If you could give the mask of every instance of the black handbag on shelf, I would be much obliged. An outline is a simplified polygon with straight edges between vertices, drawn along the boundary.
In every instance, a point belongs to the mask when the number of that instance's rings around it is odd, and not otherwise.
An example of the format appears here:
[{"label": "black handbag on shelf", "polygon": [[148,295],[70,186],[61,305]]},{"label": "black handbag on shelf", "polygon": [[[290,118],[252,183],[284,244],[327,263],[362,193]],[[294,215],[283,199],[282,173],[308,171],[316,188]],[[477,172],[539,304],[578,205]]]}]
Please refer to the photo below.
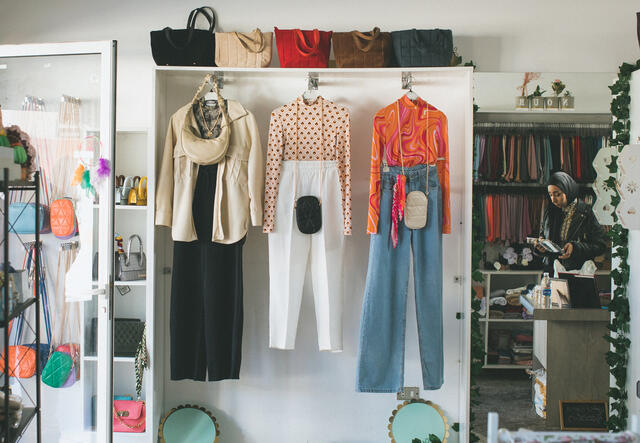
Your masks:
[{"label": "black handbag on shelf", "polygon": [[443,67],[450,66],[453,54],[453,44],[452,31],[443,29],[421,30],[411,29],[409,30],[397,31],[391,32],[392,43],[395,61],[398,67]]},{"label": "black handbag on shelf", "polygon": [[[141,319],[123,318],[115,318],[113,328],[113,354],[117,357],[135,357],[136,352],[143,335],[145,323]],[[91,318],[91,329],[87,335],[88,342],[86,343],[87,355],[96,355],[97,333],[97,327],[98,323],[97,318]]]},{"label": "black handbag on shelf", "polygon": [[[215,13],[211,7],[204,6],[193,10],[189,14],[186,29],[173,29],[166,27],[161,30],[150,32],[150,40],[153,59],[157,65],[182,66],[215,66],[215,36],[214,31],[216,20]],[[209,30],[195,29],[196,21],[199,14],[204,16],[209,24]]]}]

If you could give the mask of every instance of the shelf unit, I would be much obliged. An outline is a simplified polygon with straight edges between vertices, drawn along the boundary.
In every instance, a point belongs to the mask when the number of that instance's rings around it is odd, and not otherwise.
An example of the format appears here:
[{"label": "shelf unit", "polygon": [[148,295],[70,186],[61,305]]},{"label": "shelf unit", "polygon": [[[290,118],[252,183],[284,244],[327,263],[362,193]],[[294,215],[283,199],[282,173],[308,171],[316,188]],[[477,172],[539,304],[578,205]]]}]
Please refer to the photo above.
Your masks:
[{"label": "shelf unit", "polygon": [[0,320],[0,328],[4,328],[7,322],[9,322],[23,313],[26,309],[32,305],[37,301],[35,297],[32,297],[27,299],[27,300],[17,304],[14,309],[14,310],[9,313],[7,320]]},{"label": "shelf unit", "polygon": [[[116,291],[114,295],[114,318],[139,318],[147,323],[146,341],[150,357],[149,361],[153,362],[154,342],[153,338],[155,297],[154,296],[155,256],[154,252],[155,232],[154,218],[155,194],[155,148],[152,143],[148,128],[123,128],[116,130],[116,162],[115,169],[116,175],[147,177],[147,206],[115,205],[115,232],[123,236],[125,251],[129,235],[138,234],[142,238],[144,251],[146,256],[147,279],[136,281],[115,281],[114,286],[119,287],[129,286],[131,290],[123,296]],[[161,405],[155,398],[158,389],[154,365],[150,364],[149,369],[145,370],[141,398],[145,401],[146,411],[146,430],[142,433],[113,433],[114,442],[138,441],[155,442],[157,437],[155,417],[161,409]],[[135,357],[114,357],[114,395],[131,395],[135,398]]]},{"label": "shelf unit", "polygon": [[485,364],[481,367],[484,369],[513,369],[522,370],[531,369],[532,367],[533,366],[529,366],[510,364]]},{"label": "shelf unit", "polygon": [[[5,168],[2,171],[2,180],[0,184],[0,190],[3,196],[3,235],[1,243],[3,248],[3,269],[5,273],[4,284],[2,288],[2,305],[3,309],[0,327],[3,331],[3,340],[2,355],[4,367],[11,368],[9,361],[10,332],[8,327],[12,320],[18,317],[31,307],[35,307],[34,335],[35,353],[35,361],[40,362],[40,290],[34,290],[35,295],[19,303],[10,311],[9,309],[10,279],[5,275],[9,273],[10,266],[9,259],[10,230],[9,223],[9,212],[10,192],[17,190],[33,192],[33,196],[29,198],[28,202],[34,204],[36,216],[34,222],[35,241],[34,252],[34,276],[33,287],[39,289],[40,277],[40,233],[38,227],[40,223],[39,215],[40,201],[40,183],[39,172],[35,173],[33,182],[10,182],[9,169]],[[18,441],[35,416],[37,429],[35,433],[37,442],[41,442],[42,411],[41,388],[41,380],[40,376],[42,368],[37,365],[34,377],[35,391],[35,402],[30,405],[26,402],[33,399],[27,393],[27,398],[22,398],[23,406],[21,421],[16,429],[8,426],[6,420],[0,424],[0,434],[4,443],[10,443]],[[2,408],[5,412],[9,409],[10,378],[6,373],[2,373],[2,390],[5,395]],[[20,380],[16,378],[17,383],[24,389],[26,388]],[[25,318],[25,324],[29,325],[29,321]],[[18,235],[16,240],[21,241]]]},{"label": "shelf unit", "polygon": [[[488,271],[481,271],[483,278],[483,284],[485,297],[489,297],[492,291],[498,289],[506,289],[524,286],[533,283],[538,283],[542,277],[543,270],[501,271]],[[518,370],[529,369],[532,367],[512,364],[491,364],[488,362],[489,340],[489,332],[492,327],[500,327],[500,329],[515,328],[522,327],[531,328],[533,333],[533,319],[503,319],[489,318],[490,310],[488,306],[484,317],[479,319],[484,342],[484,349],[485,353],[483,365],[483,369],[513,369]],[[599,288],[603,288],[606,284],[610,283],[609,275],[611,271],[605,270],[596,271],[596,278]]]},{"label": "shelf unit", "polygon": [[478,321],[485,322],[487,322],[492,323],[490,322],[503,323],[525,323],[534,321],[531,319],[503,319],[487,318],[483,318]]},{"label": "shelf unit", "polygon": [[[114,357],[113,359],[114,363],[131,363],[131,364],[135,363],[135,358],[133,357]],[[93,356],[85,355],[83,358],[84,361],[97,361],[97,356]]]},{"label": "shelf unit", "polygon": [[[9,434],[8,439],[5,432],[5,437],[6,441],[11,442],[15,442],[19,440],[30,424],[33,418],[40,415],[40,408],[24,408],[22,413],[22,417],[20,423],[17,428],[9,430]],[[38,441],[40,441],[40,437],[38,434]]]},{"label": "shelf unit", "polygon": [[[484,294],[488,301],[492,290],[501,289],[509,289],[523,286],[532,283],[538,283],[542,276],[542,270],[524,270],[522,271],[481,271],[483,278]],[[489,349],[489,334],[493,324],[495,326],[500,326],[500,329],[510,329],[520,327],[530,329],[533,335],[533,319],[500,319],[490,318],[490,308],[487,302],[487,306],[484,317],[479,319],[481,323],[481,327],[484,343],[484,349],[485,353],[483,365],[483,369],[508,369],[523,370],[532,368],[528,365],[504,364],[495,364],[489,363],[488,353]]]},{"label": "shelf unit", "polygon": [[[137,318],[147,322],[147,346],[152,364],[145,370],[141,398],[145,401],[146,415],[146,430],[142,433],[113,433],[113,442],[126,442],[130,441],[155,442],[157,434],[155,417],[161,408],[156,397],[160,391],[153,363],[154,343],[153,339],[154,321],[154,281],[155,257],[154,252],[155,233],[153,208],[155,200],[155,151],[152,146],[148,128],[134,127],[116,130],[116,146],[115,175],[147,176],[147,204],[139,206],[129,205],[115,205],[115,221],[114,232],[123,237],[125,252],[129,237],[135,233],[141,236],[146,257],[147,275],[146,280],[126,281],[113,281],[116,288],[114,293],[113,312],[114,318]],[[113,395],[129,395],[136,400],[135,385],[135,358],[113,356]],[[92,416],[85,411],[91,411],[92,399],[97,380],[87,380],[83,392],[86,431],[95,432]],[[82,355],[83,365],[93,368],[98,363],[98,357],[94,355]],[[129,291],[123,294],[117,288],[129,287]],[[91,320],[85,319],[85,325]],[[92,372],[85,370],[85,375]],[[138,248],[136,243],[132,249]],[[94,205],[95,210],[99,205]]]},{"label": "shelf unit", "polygon": [[[126,210],[141,211],[146,211],[147,209],[147,205],[139,205],[141,206],[135,205],[116,205],[115,207],[116,211]],[[94,205],[94,209],[98,208],[98,204]]]}]

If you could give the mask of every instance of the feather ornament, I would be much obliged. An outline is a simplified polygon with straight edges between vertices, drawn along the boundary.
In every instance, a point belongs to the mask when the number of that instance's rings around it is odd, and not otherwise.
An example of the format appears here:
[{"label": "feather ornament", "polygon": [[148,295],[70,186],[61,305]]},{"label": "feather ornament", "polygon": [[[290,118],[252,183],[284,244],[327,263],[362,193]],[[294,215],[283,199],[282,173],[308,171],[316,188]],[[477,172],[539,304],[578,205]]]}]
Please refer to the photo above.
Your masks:
[{"label": "feather ornament", "polygon": [[99,164],[97,170],[97,180],[99,181],[105,179],[110,176],[111,170],[111,166],[109,160],[101,157],[100,159],[99,157]]},{"label": "feather ornament", "polygon": [[82,175],[82,177],[81,188],[85,190],[88,196],[92,196],[95,195],[95,190],[92,185],[90,175],[91,177],[90,170],[85,170]]},{"label": "feather ornament", "polygon": [[76,169],[74,172],[74,175],[71,184],[72,186],[76,186],[82,184],[83,174],[85,170],[84,166],[80,164]]}]

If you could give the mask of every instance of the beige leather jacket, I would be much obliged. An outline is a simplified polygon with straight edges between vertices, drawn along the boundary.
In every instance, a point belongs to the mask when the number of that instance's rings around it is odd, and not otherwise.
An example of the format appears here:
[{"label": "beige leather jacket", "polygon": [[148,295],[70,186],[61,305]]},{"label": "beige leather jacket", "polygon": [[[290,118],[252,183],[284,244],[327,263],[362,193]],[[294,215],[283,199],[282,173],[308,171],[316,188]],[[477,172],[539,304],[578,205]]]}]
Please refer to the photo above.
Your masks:
[{"label": "beige leather jacket", "polygon": [[[264,179],[262,151],[258,129],[254,116],[239,103],[231,100],[227,100],[227,108],[231,130],[228,150],[218,166],[214,206],[212,242],[228,244],[239,241],[247,232],[250,218],[253,226],[260,226],[262,222],[262,206]],[[183,148],[184,143],[202,143],[205,148],[210,140],[199,138],[200,134],[197,123],[188,104],[177,111],[170,119],[158,182],[156,197],[156,224],[171,227],[173,241],[193,241],[197,239],[192,212],[192,205],[199,165],[188,156]]]}]

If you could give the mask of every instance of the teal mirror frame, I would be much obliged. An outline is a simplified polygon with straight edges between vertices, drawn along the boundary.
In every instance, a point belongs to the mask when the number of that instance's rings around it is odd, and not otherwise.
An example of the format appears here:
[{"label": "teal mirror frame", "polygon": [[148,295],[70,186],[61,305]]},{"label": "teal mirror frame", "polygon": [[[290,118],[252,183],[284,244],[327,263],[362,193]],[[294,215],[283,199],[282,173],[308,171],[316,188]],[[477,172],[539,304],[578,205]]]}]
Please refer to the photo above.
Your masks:
[{"label": "teal mirror frame", "polygon": [[207,410],[203,407],[195,405],[185,404],[172,409],[168,412],[164,416],[161,421],[158,430],[158,437],[160,443],[166,443],[163,433],[165,423],[169,416],[175,412],[179,410],[189,408],[199,410],[203,412],[209,416],[212,421],[214,425],[215,431],[215,440],[211,443],[219,443],[220,431],[218,424],[215,418],[211,412]]},{"label": "teal mirror frame", "polygon": [[[409,405],[417,403],[421,403],[433,408],[442,419],[444,430],[444,435],[442,439],[442,443],[447,443],[448,438],[450,433],[450,427],[448,423],[448,420],[441,408],[436,404],[430,401],[418,398],[403,402],[402,404],[399,404],[397,408],[393,411],[391,416],[389,419],[389,426],[388,424],[389,433],[388,434],[391,440],[391,443],[400,443],[395,440],[393,432],[393,427],[394,421],[399,412],[405,407]],[[426,438],[429,436],[427,434],[422,438]]]}]

